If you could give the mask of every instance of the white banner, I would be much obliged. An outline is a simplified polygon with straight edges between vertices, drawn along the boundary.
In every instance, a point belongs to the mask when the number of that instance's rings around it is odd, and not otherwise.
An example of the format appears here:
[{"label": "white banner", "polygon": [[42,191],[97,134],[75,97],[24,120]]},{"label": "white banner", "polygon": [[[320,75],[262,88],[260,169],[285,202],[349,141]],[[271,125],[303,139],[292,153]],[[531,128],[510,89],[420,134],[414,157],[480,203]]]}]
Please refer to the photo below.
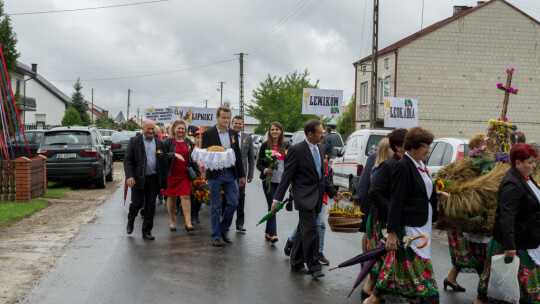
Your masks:
[{"label": "white banner", "polygon": [[167,124],[179,118],[184,120],[188,125],[199,126],[212,126],[216,124],[216,117],[217,108],[208,108],[186,107],[185,106],[179,107],[173,107],[150,109],[145,110],[147,119],[152,119],[156,123],[162,123]]},{"label": "white banner", "polygon": [[384,98],[384,127],[395,128],[410,128],[418,125],[418,100],[409,98],[389,97]]},{"label": "white banner", "polygon": [[309,88],[303,88],[303,95],[302,114],[311,114],[327,116],[340,115],[343,107],[343,90],[325,90]]}]

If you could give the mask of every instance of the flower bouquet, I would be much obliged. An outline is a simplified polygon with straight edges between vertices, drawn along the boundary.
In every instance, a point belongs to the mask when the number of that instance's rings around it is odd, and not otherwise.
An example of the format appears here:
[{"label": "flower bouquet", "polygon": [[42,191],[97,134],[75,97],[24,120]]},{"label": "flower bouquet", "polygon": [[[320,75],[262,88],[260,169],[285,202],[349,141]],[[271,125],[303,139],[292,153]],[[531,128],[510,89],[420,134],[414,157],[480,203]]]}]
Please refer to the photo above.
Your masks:
[{"label": "flower bouquet", "polygon": [[352,194],[348,192],[344,192],[343,195],[350,201],[347,203],[343,203],[341,206],[337,200],[328,212],[328,222],[331,229],[334,232],[354,233],[358,232],[362,222],[362,216],[365,214],[360,211],[360,207],[353,204],[352,202],[353,198]]},{"label": "flower bouquet", "polygon": [[[281,155],[280,153],[274,150],[265,150],[265,155],[264,159],[268,164],[268,168],[273,170],[277,170],[279,166],[278,159]],[[267,173],[268,177],[266,178],[265,182],[268,187],[268,191],[266,192],[270,193],[271,186],[270,188],[270,186],[273,174],[274,173]]]},{"label": "flower bouquet", "polygon": [[192,192],[194,197],[201,203],[209,204],[210,202],[210,195],[209,186],[207,182],[204,177],[203,175],[200,179],[197,179],[193,180],[192,185]]}]

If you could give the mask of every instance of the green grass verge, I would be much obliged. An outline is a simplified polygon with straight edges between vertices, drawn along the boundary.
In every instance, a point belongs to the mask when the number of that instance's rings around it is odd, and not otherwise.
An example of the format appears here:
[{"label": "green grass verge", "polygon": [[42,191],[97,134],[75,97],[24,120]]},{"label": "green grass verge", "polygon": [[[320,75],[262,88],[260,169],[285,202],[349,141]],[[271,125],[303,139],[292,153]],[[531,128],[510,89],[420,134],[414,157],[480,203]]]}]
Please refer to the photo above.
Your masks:
[{"label": "green grass verge", "polygon": [[13,223],[22,218],[40,210],[51,203],[41,199],[34,199],[27,202],[0,202],[0,227],[7,226]]},{"label": "green grass verge", "polygon": [[65,197],[65,192],[69,190],[71,190],[71,188],[65,184],[60,182],[48,182],[47,189],[47,193],[42,196],[44,198],[61,198]]}]

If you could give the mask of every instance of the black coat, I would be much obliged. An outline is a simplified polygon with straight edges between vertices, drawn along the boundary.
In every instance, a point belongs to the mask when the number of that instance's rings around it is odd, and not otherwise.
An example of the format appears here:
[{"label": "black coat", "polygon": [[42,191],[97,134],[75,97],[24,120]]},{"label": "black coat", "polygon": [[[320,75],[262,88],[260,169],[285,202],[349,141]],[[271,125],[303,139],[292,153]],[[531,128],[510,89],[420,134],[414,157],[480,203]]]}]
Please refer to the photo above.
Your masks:
[{"label": "black coat", "polygon": [[395,155],[394,156],[386,160],[380,164],[374,177],[370,185],[367,199],[371,207],[369,211],[370,216],[385,222],[387,221],[389,205],[390,207],[392,189],[391,186],[392,171],[395,164],[401,159]]},{"label": "black coat", "polygon": [[[234,168],[234,175],[236,179],[245,177],[245,174],[242,163],[241,152],[239,146],[240,140],[237,132],[229,128],[228,130],[229,136],[231,140],[231,147],[235,154],[236,160]],[[205,149],[211,146],[221,146],[221,141],[219,137],[217,126],[215,126],[203,132],[202,143],[202,148]],[[222,170],[206,170],[206,178],[209,180],[218,178]]]},{"label": "black coat", "polygon": [[407,156],[405,156],[395,164],[392,172],[391,185],[392,191],[387,223],[387,232],[398,232],[401,226],[420,227],[426,224],[428,217],[428,204],[432,205],[432,221],[435,222],[437,218],[437,196],[434,188],[431,196],[428,200],[425,184],[417,168],[412,160]]},{"label": "black coat", "polygon": [[[172,138],[166,138],[164,142],[166,149],[167,159],[168,163],[168,167],[167,176],[170,175],[175,157],[176,144]],[[188,162],[187,167],[192,167],[195,171],[200,173],[200,170],[196,163],[192,161],[192,153],[194,148],[194,144],[189,138],[185,138],[183,143],[188,150],[189,153],[188,158]]]},{"label": "black coat", "polygon": [[[498,203],[493,233],[494,240],[502,244],[505,250],[530,249],[537,248],[540,244],[540,202],[519,171],[519,170],[512,166],[503,179],[498,191]],[[536,182],[531,178],[534,186],[538,188]]]},{"label": "black coat", "polygon": [[[134,178],[135,180],[135,188],[144,190],[146,166],[146,150],[144,146],[144,134],[139,135],[131,138],[125,153],[124,162],[125,179]],[[167,173],[168,175],[166,148],[163,142],[156,136],[153,137],[156,143],[156,170],[159,177],[160,189],[167,189]]]},{"label": "black coat", "polygon": [[316,209],[318,214],[321,211],[324,192],[331,198],[338,192],[328,181],[325,175],[325,170],[324,159],[325,151],[323,147],[318,144],[319,152],[321,163],[321,174],[322,178],[319,177],[313,156],[306,141],[303,141],[295,145],[290,148],[285,158],[285,166],[283,175],[274,195],[274,199],[281,202],[282,201],[289,186],[292,183],[294,199],[294,205],[297,210],[312,210]]},{"label": "black coat", "polygon": [[259,177],[262,180],[266,179],[267,174],[264,173],[265,169],[269,167],[268,161],[265,158],[265,152],[268,148],[268,143],[264,141],[259,149],[256,165],[257,168],[261,173]]}]

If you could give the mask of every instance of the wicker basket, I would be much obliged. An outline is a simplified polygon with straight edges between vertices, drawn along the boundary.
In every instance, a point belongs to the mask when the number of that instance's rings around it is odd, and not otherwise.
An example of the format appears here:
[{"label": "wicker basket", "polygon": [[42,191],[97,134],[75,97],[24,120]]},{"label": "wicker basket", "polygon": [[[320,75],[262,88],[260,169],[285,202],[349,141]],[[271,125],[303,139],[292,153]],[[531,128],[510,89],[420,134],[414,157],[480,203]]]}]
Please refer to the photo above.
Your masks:
[{"label": "wicker basket", "polygon": [[328,221],[331,231],[335,232],[350,233],[354,233],[358,232],[362,222],[361,216],[356,216],[340,214],[334,214],[330,213],[328,217]]}]

